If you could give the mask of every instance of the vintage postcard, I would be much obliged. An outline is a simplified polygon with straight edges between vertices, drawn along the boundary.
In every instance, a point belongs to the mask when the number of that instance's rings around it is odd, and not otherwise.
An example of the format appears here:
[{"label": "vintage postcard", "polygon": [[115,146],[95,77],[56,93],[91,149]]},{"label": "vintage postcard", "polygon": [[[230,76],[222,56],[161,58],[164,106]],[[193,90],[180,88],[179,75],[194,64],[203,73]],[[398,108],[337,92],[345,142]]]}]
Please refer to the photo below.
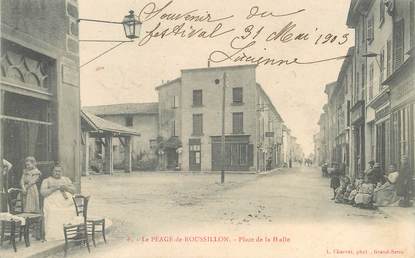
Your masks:
[{"label": "vintage postcard", "polygon": [[415,67],[415,0],[409,0],[208,0],[1,0],[0,159],[0,257],[51,258],[62,257],[125,258],[129,257],[250,258],[415,258]]}]

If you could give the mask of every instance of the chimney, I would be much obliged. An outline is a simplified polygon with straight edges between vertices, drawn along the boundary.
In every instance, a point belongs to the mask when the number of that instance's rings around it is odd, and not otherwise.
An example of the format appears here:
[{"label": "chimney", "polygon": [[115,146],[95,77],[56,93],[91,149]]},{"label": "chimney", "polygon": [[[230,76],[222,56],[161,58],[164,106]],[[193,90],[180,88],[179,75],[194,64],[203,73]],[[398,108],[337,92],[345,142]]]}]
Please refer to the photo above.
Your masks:
[{"label": "chimney", "polygon": [[208,60],[207,65],[208,68],[210,68],[210,60]]}]

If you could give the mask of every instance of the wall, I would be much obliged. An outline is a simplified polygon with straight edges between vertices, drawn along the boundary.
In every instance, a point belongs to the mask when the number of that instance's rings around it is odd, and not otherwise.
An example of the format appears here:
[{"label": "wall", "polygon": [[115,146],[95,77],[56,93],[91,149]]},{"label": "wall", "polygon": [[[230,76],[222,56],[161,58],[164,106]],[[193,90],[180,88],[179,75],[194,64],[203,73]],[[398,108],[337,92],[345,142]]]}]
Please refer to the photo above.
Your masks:
[{"label": "wall", "polygon": [[[176,129],[175,132],[176,136],[180,138],[181,130],[181,115],[182,103],[180,95],[181,95],[181,84],[180,80],[173,82],[169,83],[159,88],[158,87],[159,103],[159,131],[160,129],[159,135],[163,137],[164,140],[168,140],[172,136],[172,125],[173,119],[175,122]],[[173,102],[174,96],[177,96],[177,107],[173,107]]]},{"label": "wall", "polygon": [[56,76],[53,80],[53,103],[56,109],[56,117],[53,122],[56,126],[54,146],[57,154],[56,158],[63,166],[64,174],[74,180],[78,188],[80,188],[80,159],[79,155],[80,141],[80,113],[79,66],[78,25],[76,21],[78,14],[77,2],[70,0],[58,0],[52,1],[34,0],[30,1],[18,0],[1,0],[1,37],[9,41],[51,58],[54,62]]}]

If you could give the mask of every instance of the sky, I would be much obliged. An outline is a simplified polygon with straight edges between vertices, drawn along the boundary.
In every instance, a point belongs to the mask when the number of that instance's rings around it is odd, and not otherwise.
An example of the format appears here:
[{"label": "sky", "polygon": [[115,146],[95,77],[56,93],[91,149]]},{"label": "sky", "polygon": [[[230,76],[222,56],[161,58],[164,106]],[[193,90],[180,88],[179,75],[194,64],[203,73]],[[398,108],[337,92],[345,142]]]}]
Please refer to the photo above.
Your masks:
[{"label": "sky", "polygon": [[[150,19],[148,12],[162,9],[170,0],[155,1],[135,0],[79,0],[80,18],[121,21],[130,9],[138,14],[144,9],[140,18],[143,22],[140,38],[133,43],[127,43],[120,46],[81,68],[81,100],[83,106],[107,104],[139,102],[157,102],[158,98],[155,88],[164,81],[179,78],[181,69],[207,67],[208,59],[211,55],[211,66],[239,65],[250,63],[225,60],[223,53],[229,56],[253,42],[250,46],[242,50],[247,56],[291,60],[296,58],[301,62],[308,62],[346,55],[348,48],[354,44],[353,32],[345,25],[350,0],[293,0],[289,1],[263,0],[211,0],[207,1],[197,0],[175,0]],[[312,64],[268,65],[261,64],[257,66],[256,79],[267,93],[285,122],[307,155],[313,151],[313,136],[318,130],[318,120],[327,97],[324,93],[325,85],[336,80],[342,63],[342,59]],[[80,22],[80,39],[126,40],[122,25],[100,23]],[[80,61],[82,65],[118,43],[80,42]],[[177,20],[166,20],[164,14],[182,14],[188,12],[205,18],[209,13],[211,22],[203,21],[185,21],[183,17]],[[185,37],[170,34],[163,37],[149,37],[159,22],[160,26],[156,31],[171,30],[176,26],[184,23]],[[217,26],[221,26],[211,38],[188,37],[192,28],[196,30],[201,29],[211,33]],[[294,40],[300,33],[307,34],[307,39]]]}]

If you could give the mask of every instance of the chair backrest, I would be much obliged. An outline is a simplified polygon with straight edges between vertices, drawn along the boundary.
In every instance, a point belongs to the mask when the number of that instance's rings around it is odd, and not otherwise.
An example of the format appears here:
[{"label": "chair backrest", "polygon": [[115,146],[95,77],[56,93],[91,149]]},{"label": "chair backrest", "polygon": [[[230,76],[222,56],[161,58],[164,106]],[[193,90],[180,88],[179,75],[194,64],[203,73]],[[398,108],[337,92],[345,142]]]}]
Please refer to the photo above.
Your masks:
[{"label": "chair backrest", "polygon": [[73,201],[75,205],[76,213],[77,217],[78,216],[82,215],[84,217],[84,221],[86,221],[87,217],[88,207],[90,196],[78,195],[74,195],[73,197]]},{"label": "chair backrest", "polygon": [[63,230],[64,228],[64,233],[65,241],[81,241],[86,240],[88,236],[87,231],[86,224],[84,223],[85,224],[69,225],[64,225]]},{"label": "chair backrest", "polygon": [[23,198],[22,193],[20,189],[9,189],[8,194],[8,198],[9,212],[12,214],[16,214],[23,213]]}]

